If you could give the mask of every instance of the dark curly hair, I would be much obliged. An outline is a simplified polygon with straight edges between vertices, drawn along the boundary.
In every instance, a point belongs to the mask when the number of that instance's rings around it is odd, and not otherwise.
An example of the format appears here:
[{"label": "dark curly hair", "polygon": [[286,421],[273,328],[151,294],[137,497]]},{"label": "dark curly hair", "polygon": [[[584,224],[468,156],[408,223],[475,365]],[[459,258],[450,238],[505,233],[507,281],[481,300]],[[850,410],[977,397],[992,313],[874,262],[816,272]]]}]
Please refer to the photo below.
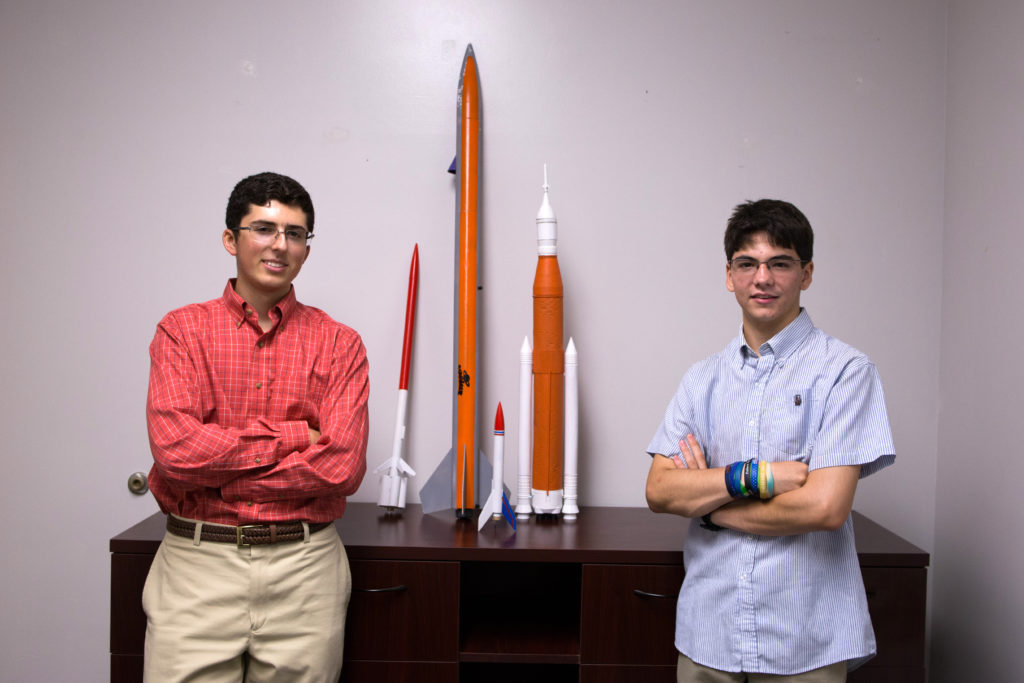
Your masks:
[{"label": "dark curly hair", "polygon": [[794,249],[802,261],[812,260],[814,235],[810,223],[803,213],[792,204],[781,200],[771,199],[762,199],[757,201],[748,201],[737,206],[734,210],[728,222],[724,237],[724,244],[727,260],[731,260],[736,252],[749,243],[756,233],[766,233],[769,242],[776,247]]},{"label": "dark curly hair", "polygon": [[286,205],[299,208],[305,213],[307,221],[306,229],[312,234],[314,225],[314,209],[310,195],[297,181],[285,175],[269,172],[263,172],[243,179],[236,184],[229,198],[226,210],[226,225],[228,229],[238,228],[242,219],[250,212],[252,205],[263,206],[274,200]]}]

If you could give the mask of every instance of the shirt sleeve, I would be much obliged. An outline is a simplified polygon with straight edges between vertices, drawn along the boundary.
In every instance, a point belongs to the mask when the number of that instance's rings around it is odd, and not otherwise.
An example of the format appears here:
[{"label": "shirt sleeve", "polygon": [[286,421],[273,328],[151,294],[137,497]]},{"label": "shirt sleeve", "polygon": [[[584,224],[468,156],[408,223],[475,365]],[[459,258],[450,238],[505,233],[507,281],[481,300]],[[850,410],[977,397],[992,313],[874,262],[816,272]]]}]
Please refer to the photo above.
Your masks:
[{"label": "shirt sleeve", "polygon": [[150,347],[151,367],[146,413],[150,443],[155,465],[161,476],[183,489],[218,487],[247,471],[264,468],[309,443],[309,434],[305,421],[273,423],[260,418],[242,429],[226,428],[203,420],[201,398],[203,379],[173,317],[169,315],[159,325]]},{"label": "shirt sleeve", "polygon": [[896,458],[881,381],[875,365],[862,357],[848,362],[826,397],[821,422],[810,457],[809,470],[833,466],[860,465],[862,478],[892,464]]},{"label": "shirt sleeve", "polygon": [[690,396],[688,382],[689,372],[682,380],[675,394],[666,409],[664,417],[646,449],[650,455],[660,454],[670,457],[681,455],[679,441],[688,434],[692,433],[700,437],[696,430],[695,424],[693,403]]},{"label": "shirt sleeve", "polygon": [[368,435],[368,365],[364,345],[356,333],[336,338],[332,358],[330,383],[319,416],[320,439],[315,444],[294,450],[268,470],[248,472],[222,486],[224,500],[246,500],[260,503],[331,496],[349,496],[357,490],[366,472],[366,450]]}]

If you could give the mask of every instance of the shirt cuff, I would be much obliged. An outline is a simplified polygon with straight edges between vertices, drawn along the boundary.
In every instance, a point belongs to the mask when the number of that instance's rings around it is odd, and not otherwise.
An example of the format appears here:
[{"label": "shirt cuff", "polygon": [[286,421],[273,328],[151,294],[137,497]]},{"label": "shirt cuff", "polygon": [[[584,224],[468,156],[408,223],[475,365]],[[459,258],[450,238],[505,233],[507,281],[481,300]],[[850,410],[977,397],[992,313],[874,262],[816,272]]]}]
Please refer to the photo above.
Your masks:
[{"label": "shirt cuff", "polygon": [[306,421],[292,421],[279,424],[281,431],[276,455],[279,460],[285,457],[292,452],[304,450],[310,445],[309,428]]}]

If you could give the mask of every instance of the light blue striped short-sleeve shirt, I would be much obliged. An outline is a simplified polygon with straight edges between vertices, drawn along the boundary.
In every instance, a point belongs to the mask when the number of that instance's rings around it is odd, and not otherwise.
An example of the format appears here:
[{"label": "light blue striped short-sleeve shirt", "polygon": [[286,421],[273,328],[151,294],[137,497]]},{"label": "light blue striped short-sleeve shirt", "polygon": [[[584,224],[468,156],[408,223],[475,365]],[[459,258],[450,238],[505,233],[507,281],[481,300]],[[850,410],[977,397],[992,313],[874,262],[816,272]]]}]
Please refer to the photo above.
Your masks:
[{"label": "light blue striped short-sleeve shirt", "polygon": [[[860,465],[862,478],[893,463],[895,456],[881,383],[875,366],[864,354],[816,329],[804,309],[798,318],[760,348],[760,357],[747,347],[741,334],[722,351],[694,365],[684,377],[647,449],[650,454],[679,455],[678,441],[693,432],[713,469],[751,458],[770,461],[800,460],[812,470],[829,466]],[[685,576],[677,607],[675,644],[678,650],[700,664],[720,670],[791,675],[846,660],[851,670],[875,654],[876,647],[854,542],[851,518],[840,529],[781,537],[753,535],[729,530],[713,532],[700,527],[698,518],[691,521],[684,549]]]}]

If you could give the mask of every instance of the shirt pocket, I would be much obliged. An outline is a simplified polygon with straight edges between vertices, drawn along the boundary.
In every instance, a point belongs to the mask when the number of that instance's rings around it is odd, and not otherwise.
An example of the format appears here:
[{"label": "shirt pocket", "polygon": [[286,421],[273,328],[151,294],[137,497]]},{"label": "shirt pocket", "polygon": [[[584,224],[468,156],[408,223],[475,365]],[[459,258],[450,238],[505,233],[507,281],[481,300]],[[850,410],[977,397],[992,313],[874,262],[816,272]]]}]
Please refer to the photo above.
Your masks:
[{"label": "shirt pocket", "polygon": [[789,387],[766,394],[762,436],[764,444],[781,459],[806,459],[809,443],[809,429],[813,404],[813,394],[812,387]]},{"label": "shirt pocket", "polygon": [[315,429],[320,429],[320,407],[325,399],[330,378],[330,357],[308,355],[300,361],[289,365],[281,363],[273,385],[273,410],[276,415],[282,415],[285,421],[305,420]]}]

